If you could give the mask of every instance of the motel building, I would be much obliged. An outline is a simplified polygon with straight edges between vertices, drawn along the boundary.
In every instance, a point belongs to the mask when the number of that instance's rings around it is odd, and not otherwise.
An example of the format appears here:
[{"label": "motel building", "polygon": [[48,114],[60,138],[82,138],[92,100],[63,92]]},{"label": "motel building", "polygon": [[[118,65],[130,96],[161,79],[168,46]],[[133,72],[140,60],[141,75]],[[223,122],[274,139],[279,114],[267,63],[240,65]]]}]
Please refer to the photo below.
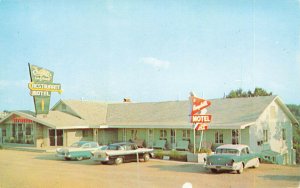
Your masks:
[{"label": "motel building", "polygon": [[[179,148],[182,143],[189,143],[181,149],[192,151],[194,142],[198,146],[201,135],[201,131],[195,131],[190,120],[190,101],[145,102],[141,103],[128,102],[116,103],[97,102],[74,100],[59,100],[52,108],[47,115],[35,115],[35,113],[28,111],[13,111],[4,118],[0,120],[0,144],[14,143],[39,148],[49,148],[61,146],[69,146],[74,142],[83,140],[88,141],[96,141],[102,145],[123,141],[134,141],[146,147],[155,148],[159,147],[166,150]],[[211,106],[207,108],[207,113],[212,115],[212,120],[208,125],[208,129],[203,132],[202,147],[209,148],[214,148],[219,145],[224,144],[245,144],[250,146],[254,152],[260,152],[265,159],[277,164],[295,164],[296,155],[292,142],[292,130],[294,125],[299,124],[282,100],[277,96],[267,96],[263,97],[242,98],[226,99],[215,99],[211,100]]]}]

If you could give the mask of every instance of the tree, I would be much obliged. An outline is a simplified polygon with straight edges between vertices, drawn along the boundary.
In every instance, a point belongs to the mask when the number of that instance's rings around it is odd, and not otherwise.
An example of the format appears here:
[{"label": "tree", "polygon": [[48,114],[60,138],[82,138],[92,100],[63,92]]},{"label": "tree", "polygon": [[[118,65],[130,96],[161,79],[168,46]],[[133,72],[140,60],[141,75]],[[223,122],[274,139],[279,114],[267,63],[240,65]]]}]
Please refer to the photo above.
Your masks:
[{"label": "tree", "polygon": [[[296,158],[297,156],[296,161],[298,163],[300,163],[300,127],[299,125],[295,125],[294,127],[293,125],[293,146],[296,151]],[[299,123],[300,121],[300,105],[289,104],[289,105],[286,106],[289,108],[290,112],[291,111],[298,121]]]},{"label": "tree", "polygon": [[264,96],[268,96],[272,95],[272,92],[268,92],[265,90],[261,88],[257,87],[256,87],[252,93],[250,90],[246,92],[247,91],[244,91],[240,88],[236,90],[231,90],[229,94],[225,97],[228,98],[238,98],[249,97]]}]

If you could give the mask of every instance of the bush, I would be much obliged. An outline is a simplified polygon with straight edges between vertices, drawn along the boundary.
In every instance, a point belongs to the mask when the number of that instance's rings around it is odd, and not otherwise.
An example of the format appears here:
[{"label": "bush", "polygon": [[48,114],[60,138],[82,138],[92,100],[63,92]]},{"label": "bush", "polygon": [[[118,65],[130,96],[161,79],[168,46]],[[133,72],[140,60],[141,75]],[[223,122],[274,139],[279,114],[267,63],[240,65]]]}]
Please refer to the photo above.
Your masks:
[{"label": "bush", "polygon": [[3,148],[2,144],[1,146],[0,144],[0,150],[4,149]]},{"label": "bush", "polygon": [[155,158],[162,159],[164,154],[163,150],[157,150],[154,152]]},{"label": "bush", "polygon": [[172,151],[171,151],[169,155],[171,160],[186,161],[187,161],[187,155],[186,154],[182,154],[179,152],[175,150],[174,150]]},{"label": "bush", "polygon": [[174,150],[170,151],[169,151],[158,150],[154,151],[155,158],[159,159],[163,159],[163,156],[169,156],[171,160],[182,161],[187,161],[187,155],[186,153],[182,153],[178,151]]},{"label": "bush", "polygon": [[[196,148],[195,154],[196,153],[205,153],[209,155],[213,152],[212,151],[210,148],[201,148],[199,152],[199,148]],[[194,153],[193,149],[192,148],[191,153]]]},{"label": "bush", "polygon": [[211,154],[212,152],[212,150],[208,148],[201,148],[200,151],[198,149],[199,152],[197,153],[204,153]]}]

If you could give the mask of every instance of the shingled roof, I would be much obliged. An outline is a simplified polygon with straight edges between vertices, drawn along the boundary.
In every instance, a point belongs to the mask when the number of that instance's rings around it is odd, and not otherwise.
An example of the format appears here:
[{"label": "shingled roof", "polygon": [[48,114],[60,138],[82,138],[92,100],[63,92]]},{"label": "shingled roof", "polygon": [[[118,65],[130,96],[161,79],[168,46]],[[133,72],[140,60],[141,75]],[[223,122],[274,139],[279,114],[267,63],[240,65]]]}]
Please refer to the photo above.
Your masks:
[{"label": "shingled roof", "polygon": [[63,104],[64,103],[72,109],[81,119],[85,121],[87,125],[101,125],[106,124],[107,103],[101,102],[88,101],[70,100],[62,100]]},{"label": "shingled roof", "polygon": [[[156,126],[167,126],[185,128],[190,125],[189,120],[190,102],[187,100],[185,101],[154,102],[152,103],[133,103],[111,104],[108,105],[107,120],[107,124],[113,126]],[[207,114],[211,114],[213,118],[210,124],[210,128],[222,128],[224,129],[241,128],[255,122],[267,107],[277,96],[268,96],[266,97],[238,98],[230,99],[215,99],[211,100],[211,106],[207,108]]]},{"label": "shingled roof", "polygon": [[[109,103],[73,100],[62,100],[55,104],[64,103],[69,107],[75,115],[70,114],[56,110],[51,110],[47,116],[38,116],[36,117],[28,113],[16,112],[19,115],[21,115],[50,127],[60,129],[91,128],[99,128],[103,127],[118,128],[190,128],[191,126],[189,112],[190,114],[190,104],[189,100],[181,101],[151,102],[137,103]],[[278,96],[267,96],[263,97],[242,98],[224,99],[211,99],[211,106],[207,108],[207,114],[212,114],[212,120],[209,125],[211,129],[242,129],[255,123],[255,122],[269,105],[275,100],[291,120],[294,123],[298,123],[294,116],[291,113]],[[4,121],[5,120],[1,120],[0,123]]]}]

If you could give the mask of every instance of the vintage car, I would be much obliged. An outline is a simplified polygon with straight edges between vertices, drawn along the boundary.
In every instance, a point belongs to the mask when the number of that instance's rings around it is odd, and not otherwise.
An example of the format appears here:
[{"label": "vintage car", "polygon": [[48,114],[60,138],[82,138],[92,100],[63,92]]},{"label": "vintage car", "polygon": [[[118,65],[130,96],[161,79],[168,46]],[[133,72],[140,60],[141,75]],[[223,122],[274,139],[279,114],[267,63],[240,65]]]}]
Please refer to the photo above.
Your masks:
[{"label": "vintage car", "polygon": [[108,145],[108,147],[104,150],[99,150],[92,152],[92,156],[91,159],[95,161],[100,162],[103,164],[108,164],[106,163],[114,164],[118,165],[124,162],[137,161],[141,159],[146,162],[149,161],[150,157],[154,157],[153,150],[154,149],[143,148],[139,148],[135,143],[127,142],[122,142],[120,143],[116,143]]},{"label": "vintage car", "polygon": [[206,159],[205,167],[210,170],[214,173],[220,170],[237,171],[237,173],[241,174],[243,172],[244,168],[254,167],[255,168],[259,167],[260,162],[259,159],[258,155],[251,152],[249,147],[246,145],[238,145],[226,144],[220,146],[216,148],[215,153],[215,154],[208,156]]},{"label": "vintage car", "polygon": [[63,148],[57,148],[56,151],[56,157],[61,158],[67,160],[75,159],[77,160],[88,159],[92,156],[91,152],[97,150],[101,149],[97,142],[83,141],[79,141],[74,143],[69,147]]}]

